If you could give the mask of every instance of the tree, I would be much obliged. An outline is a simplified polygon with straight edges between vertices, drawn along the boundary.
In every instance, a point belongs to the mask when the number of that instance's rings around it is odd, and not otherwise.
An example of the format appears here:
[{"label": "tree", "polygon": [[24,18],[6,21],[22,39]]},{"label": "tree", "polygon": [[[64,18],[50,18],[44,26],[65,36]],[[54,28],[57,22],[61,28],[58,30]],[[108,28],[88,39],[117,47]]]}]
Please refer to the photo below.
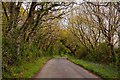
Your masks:
[{"label": "tree", "polygon": [[[69,8],[70,7],[72,7],[73,3],[67,2],[2,2],[3,15],[4,19],[2,23],[3,27],[3,38],[2,36],[3,42],[3,69],[4,69],[3,73],[8,70],[9,72],[9,68],[8,67],[12,65],[19,65],[21,64],[16,62],[22,62],[22,59],[29,62],[32,60],[36,59],[44,54],[45,51],[43,50],[48,48],[55,42],[56,38],[56,37],[54,33],[57,29],[53,28],[50,29],[49,25],[45,25],[47,26],[45,29],[44,25],[45,23],[48,24],[54,20],[55,19],[61,18],[64,14],[68,12],[68,11],[65,10]],[[53,27],[52,25],[51,27]],[[45,48],[43,49],[41,48]]]},{"label": "tree", "polygon": [[111,2],[103,3],[93,3],[89,2],[91,3],[88,2],[86,6],[89,6],[90,7],[89,12],[93,13],[96,18],[97,18],[96,23],[97,25],[97,22],[100,29],[102,32],[102,33],[105,37],[105,39],[109,48],[109,54],[110,62],[114,62],[115,58],[114,45],[114,40],[113,38],[115,34],[117,27],[118,29],[119,17],[119,13],[118,13],[116,8],[114,8],[114,4],[116,4]]}]

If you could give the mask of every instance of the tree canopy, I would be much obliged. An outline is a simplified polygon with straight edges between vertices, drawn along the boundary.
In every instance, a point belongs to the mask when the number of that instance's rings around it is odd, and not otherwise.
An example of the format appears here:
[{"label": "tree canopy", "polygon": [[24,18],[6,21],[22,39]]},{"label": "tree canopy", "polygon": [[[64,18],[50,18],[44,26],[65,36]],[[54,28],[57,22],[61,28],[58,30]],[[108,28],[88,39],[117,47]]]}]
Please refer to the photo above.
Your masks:
[{"label": "tree canopy", "polygon": [[[112,64],[118,67],[120,66],[119,61],[120,63],[120,28],[119,30],[120,24],[120,12],[119,8],[120,6],[120,2],[84,2],[80,4],[73,2],[2,2],[2,11],[3,9],[2,18],[2,45],[3,53],[2,51],[3,59],[3,73],[4,73],[9,70],[8,66],[16,65],[20,65],[23,60],[26,61],[31,62],[31,61],[42,57],[43,56],[49,56],[67,54],[74,56],[80,59],[83,59],[102,64]],[[4,78],[7,75],[3,75]]]}]

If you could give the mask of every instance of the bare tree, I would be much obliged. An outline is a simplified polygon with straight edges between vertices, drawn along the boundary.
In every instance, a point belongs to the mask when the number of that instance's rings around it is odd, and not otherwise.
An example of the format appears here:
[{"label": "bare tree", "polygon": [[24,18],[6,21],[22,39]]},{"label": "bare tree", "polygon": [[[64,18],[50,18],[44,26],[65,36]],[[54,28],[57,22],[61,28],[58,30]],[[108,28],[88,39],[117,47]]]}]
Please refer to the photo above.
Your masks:
[{"label": "bare tree", "polygon": [[116,8],[114,8],[114,3],[110,2],[104,3],[90,3],[92,2],[88,3],[87,2],[86,6],[89,6],[89,12],[93,14],[95,14],[93,15],[97,18],[96,23],[97,24],[98,24],[100,29],[105,37],[105,39],[109,48],[109,54],[110,52],[109,57],[110,59],[113,63],[113,61],[115,57],[114,47],[113,43],[114,45],[114,41],[113,37],[115,33],[117,28],[118,28],[119,18],[119,13],[118,13]]}]

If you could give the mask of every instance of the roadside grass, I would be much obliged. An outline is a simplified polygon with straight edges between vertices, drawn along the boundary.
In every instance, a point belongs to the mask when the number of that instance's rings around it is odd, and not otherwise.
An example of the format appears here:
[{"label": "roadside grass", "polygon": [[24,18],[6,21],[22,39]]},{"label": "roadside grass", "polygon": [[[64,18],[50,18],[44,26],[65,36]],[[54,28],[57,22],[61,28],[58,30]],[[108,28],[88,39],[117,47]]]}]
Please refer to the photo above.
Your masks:
[{"label": "roadside grass", "polygon": [[7,79],[8,78],[30,78],[34,76],[37,71],[39,71],[40,67],[41,69],[42,67],[48,60],[52,58],[53,57],[42,57],[39,59],[35,60],[31,62],[25,62],[18,66],[12,66],[8,69],[11,69],[9,70],[10,72],[5,73]]},{"label": "roadside grass", "polygon": [[74,57],[70,56],[68,56],[68,60],[69,60],[74,63],[81,66],[82,67],[90,71],[99,76],[103,79],[108,80],[115,80],[119,79],[118,74],[117,68],[116,70],[115,68],[108,66],[99,64],[91,62],[86,61],[81,59],[78,59]]}]

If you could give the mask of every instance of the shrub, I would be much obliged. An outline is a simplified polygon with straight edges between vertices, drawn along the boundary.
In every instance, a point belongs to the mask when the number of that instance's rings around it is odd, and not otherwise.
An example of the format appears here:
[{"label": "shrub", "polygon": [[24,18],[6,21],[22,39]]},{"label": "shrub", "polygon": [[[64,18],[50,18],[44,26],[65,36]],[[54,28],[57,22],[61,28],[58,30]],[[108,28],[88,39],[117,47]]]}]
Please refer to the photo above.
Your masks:
[{"label": "shrub", "polygon": [[107,45],[105,44],[107,43],[100,43],[100,44],[97,49],[93,50],[92,49],[88,55],[87,55],[86,59],[91,61],[95,62],[104,63],[102,64],[106,63],[105,64],[109,62],[109,49]]}]

